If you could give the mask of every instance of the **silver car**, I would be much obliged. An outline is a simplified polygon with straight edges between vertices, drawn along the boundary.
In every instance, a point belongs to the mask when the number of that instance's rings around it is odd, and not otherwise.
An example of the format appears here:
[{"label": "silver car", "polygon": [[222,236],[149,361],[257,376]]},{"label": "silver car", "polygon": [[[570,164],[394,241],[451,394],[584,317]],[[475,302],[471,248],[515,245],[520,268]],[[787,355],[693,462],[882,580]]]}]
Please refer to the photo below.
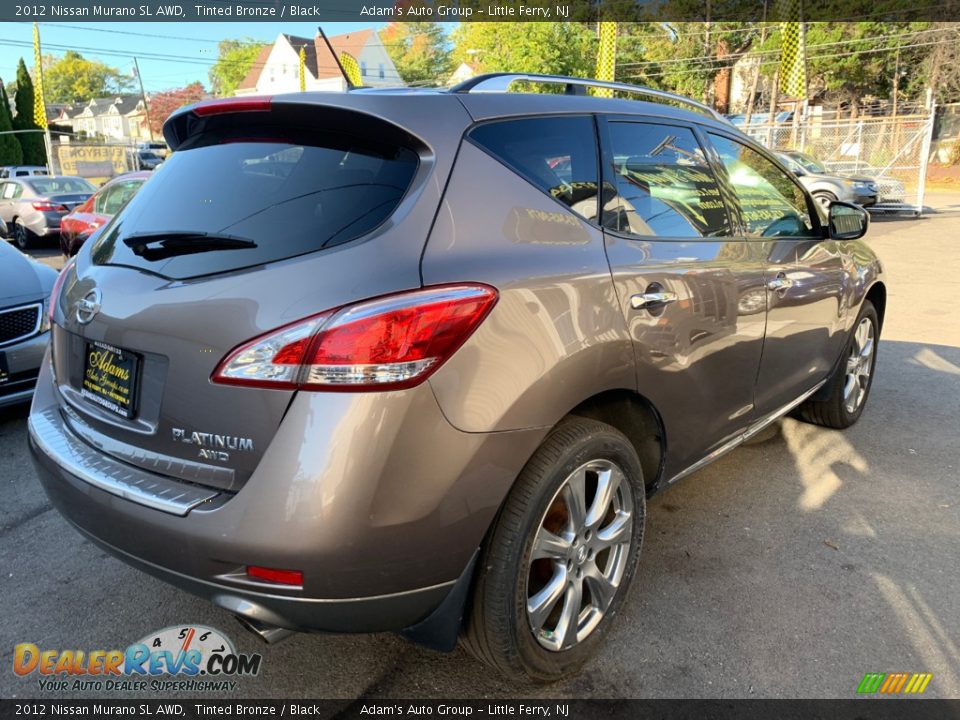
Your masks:
[{"label": "silver car", "polygon": [[43,356],[48,344],[50,324],[48,300],[57,275],[54,270],[33,260],[6,243],[0,243],[0,407],[26,402],[32,397]]},{"label": "silver car", "polygon": [[34,176],[25,178],[7,179],[0,181],[0,229],[6,238],[12,238],[22,251],[34,246],[38,239],[59,235],[61,218],[96,193],[96,188],[84,178],[69,176]]},{"label": "silver car", "polygon": [[879,192],[877,181],[873,178],[861,175],[853,176],[846,176],[830,170],[823,164],[806,154],[796,151],[778,152],[778,158],[788,167],[813,196],[816,201],[826,208],[836,201],[854,203],[866,208],[873,206],[878,202]]},{"label": "silver car", "polygon": [[[646,101],[589,96],[590,80],[494,73],[446,90],[376,90],[230,98],[183,107],[167,120],[164,133],[173,153],[158,173],[70,261],[53,292],[54,329],[29,418],[30,443],[41,482],[56,508],[86,536],[121,559],[215,603],[269,642],[292,632],[398,632],[431,648],[451,650],[460,635],[473,654],[505,674],[551,680],[576,671],[599,647],[624,603],[640,557],[647,498],[741,444],[787,412],[828,428],[847,428],[861,416],[870,390],[886,299],[881,263],[861,238],[870,222],[864,209],[837,201],[821,216],[812,197],[774,157],[709,109],[689,99],[644,88],[606,84]],[[560,86],[564,94],[504,92],[518,81]]]}]

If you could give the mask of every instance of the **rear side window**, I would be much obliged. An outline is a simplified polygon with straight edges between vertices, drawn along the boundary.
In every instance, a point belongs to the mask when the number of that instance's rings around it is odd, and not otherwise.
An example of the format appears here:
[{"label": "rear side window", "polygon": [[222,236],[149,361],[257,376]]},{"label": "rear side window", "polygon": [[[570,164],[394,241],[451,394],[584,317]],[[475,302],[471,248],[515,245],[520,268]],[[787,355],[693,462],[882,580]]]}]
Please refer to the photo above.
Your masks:
[{"label": "rear side window", "polygon": [[303,133],[303,141],[273,137],[257,138],[255,130],[242,137],[203,137],[172,154],[116,217],[93,249],[94,263],[134,266],[175,280],[228,271],[289,258],[347,242],[372,231],[393,213],[408,189],[418,166],[418,154],[408,148],[313,130]]},{"label": "rear side window", "polygon": [[730,234],[729,219],[715,177],[693,132],[686,127],[636,122],[611,122],[609,126],[613,168],[617,191],[616,201],[605,209],[604,226],[624,233],[645,237],[655,236],[678,238],[725,236]]},{"label": "rear side window", "polygon": [[568,117],[529,118],[487,123],[474,128],[468,136],[473,142],[511,168],[527,180],[586,219],[595,220],[597,215],[598,166],[595,129],[592,117]]}]

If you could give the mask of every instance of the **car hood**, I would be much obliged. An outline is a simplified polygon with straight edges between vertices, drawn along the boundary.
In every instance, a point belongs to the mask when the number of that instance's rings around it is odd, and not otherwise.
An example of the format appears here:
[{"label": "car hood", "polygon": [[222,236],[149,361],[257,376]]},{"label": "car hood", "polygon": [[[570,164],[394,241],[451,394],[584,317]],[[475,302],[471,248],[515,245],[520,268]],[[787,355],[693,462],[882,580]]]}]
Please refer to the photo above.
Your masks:
[{"label": "car hood", "polygon": [[847,180],[858,182],[864,182],[875,183],[876,179],[864,176],[854,176],[831,174],[826,174],[807,172],[799,178],[808,182],[841,182]]},{"label": "car hood", "polygon": [[0,307],[46,299],[50,293],[57,276],[56,271],[33,260],[5,242],[1,240],[2,244],[0,248]]}]

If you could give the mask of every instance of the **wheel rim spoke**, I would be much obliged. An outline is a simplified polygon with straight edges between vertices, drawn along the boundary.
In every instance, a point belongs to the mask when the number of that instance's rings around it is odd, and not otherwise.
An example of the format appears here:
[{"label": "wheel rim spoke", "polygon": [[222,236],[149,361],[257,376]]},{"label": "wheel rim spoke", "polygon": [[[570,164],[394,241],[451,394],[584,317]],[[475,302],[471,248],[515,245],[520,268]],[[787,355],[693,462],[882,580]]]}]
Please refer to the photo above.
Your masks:
[{"label": "wheel rim spoke", "polygon": [[570,527],[571,532],[576,533],[583,527],[586,516],[585,483],[586,469],[582,469],[568,478],[563,490],[563,498],[568,510]]},{"label": "wheel rim spoke", "polygon": [[582,589],[582,581],[574,580],[567,588],[564,599],[564,603],[554,635],[560,640],[560,647],[564,649],[571,647],[577,642],[577,634],[583,594]]},{"label": "wheel rim spoke", "polygon": [[589,590],[592,603],[601,613],[605,613],[609,607],[616,593],[617,588],[600,570],[594,563],[584,575],[584,580]]},{"label": "wheel rim spoke", "polygon": [[597,486],[595,495],[585,519],[585,526],[594,527],[602,521],[606,514],[615,492],[619,485],[622,475],[615,467],[597,472]]},{"label": "wheel rim spoke", "polygon": [[565,567],[558,564],[553,576],[545,587],[527,601],[527,609],[531,624],[535,630],[542,630],[544,624],[557,602],[564,594],[568,575]]},{"label": "wheel rim spoke", "polygon": [[541,527],[535,539],[531,558],[532,560],[543,559],[550,559],[566,561],[571,547],[571,542],[543,527]]},{"label": "wheel rim spoke", "polygon": [[601,549],[621,544],[630,541],[632,529],[632,517],[628,512],[620,511],[616,516],[612,522],[597,532],[595,544]]}]

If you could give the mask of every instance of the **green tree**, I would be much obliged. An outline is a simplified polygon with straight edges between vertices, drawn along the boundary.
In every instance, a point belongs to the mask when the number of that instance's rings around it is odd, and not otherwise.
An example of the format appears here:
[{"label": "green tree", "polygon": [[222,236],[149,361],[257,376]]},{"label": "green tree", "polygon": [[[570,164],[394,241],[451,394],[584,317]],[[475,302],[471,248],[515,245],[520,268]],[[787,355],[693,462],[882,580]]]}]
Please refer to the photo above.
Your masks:
[{"label": "green tree", "polygon": [[259,44],[250,37],[241,39],[229,39],[221,41],[218,45],[218,59],[208,72],[212,93],[220,97],[232,96],[253,65],[265,44]]},{"label": "green tree", "polygon": [[44,89],[47,103],[60,103],[84,101],[99,97],[105,97],[129,90],[133,84],[133,79],[123,74],[117,69],[95,60],[88,60],[75,51],[69,50],[60,59],[46,55],[43,61],[44,71]]},{"label": "green tree", "polygon": [[[15,99],[16,116],[13,123],[16,130],[39,130],[39,126],[34,121],[34,90],[33,83],[22,57],[17,66],[17,91]],[[23,154],[23,163],[29,165],[46,165],[46,160],[43,133],[35,132],[24,132],[17,135]]]},{"label": "green tree", "polygon": [[[0,134],[0,165],[20,165],[23,161],[22,149],[15,134]],[[0,133],[7,133],[13,130],[12,116],[8,97],[4,85],[0,79]]]},{"label": "green tree", "polygon": [[473,22],[460,24],[452,33],[454,45],[452,56],[454,63],[469,62],[483,72],[505,71],[556,74],[580,77],[588,77],[594,74],[597,52],[597,44],[594,28],[578,23],[516,22]]},{"label": "green tree", "polygon": [[451,52],[441,26],[433,22],[392,22],[378,34],[404,82],[408,84],[422,84],[429,83],[442,84],[451,70]]}]

